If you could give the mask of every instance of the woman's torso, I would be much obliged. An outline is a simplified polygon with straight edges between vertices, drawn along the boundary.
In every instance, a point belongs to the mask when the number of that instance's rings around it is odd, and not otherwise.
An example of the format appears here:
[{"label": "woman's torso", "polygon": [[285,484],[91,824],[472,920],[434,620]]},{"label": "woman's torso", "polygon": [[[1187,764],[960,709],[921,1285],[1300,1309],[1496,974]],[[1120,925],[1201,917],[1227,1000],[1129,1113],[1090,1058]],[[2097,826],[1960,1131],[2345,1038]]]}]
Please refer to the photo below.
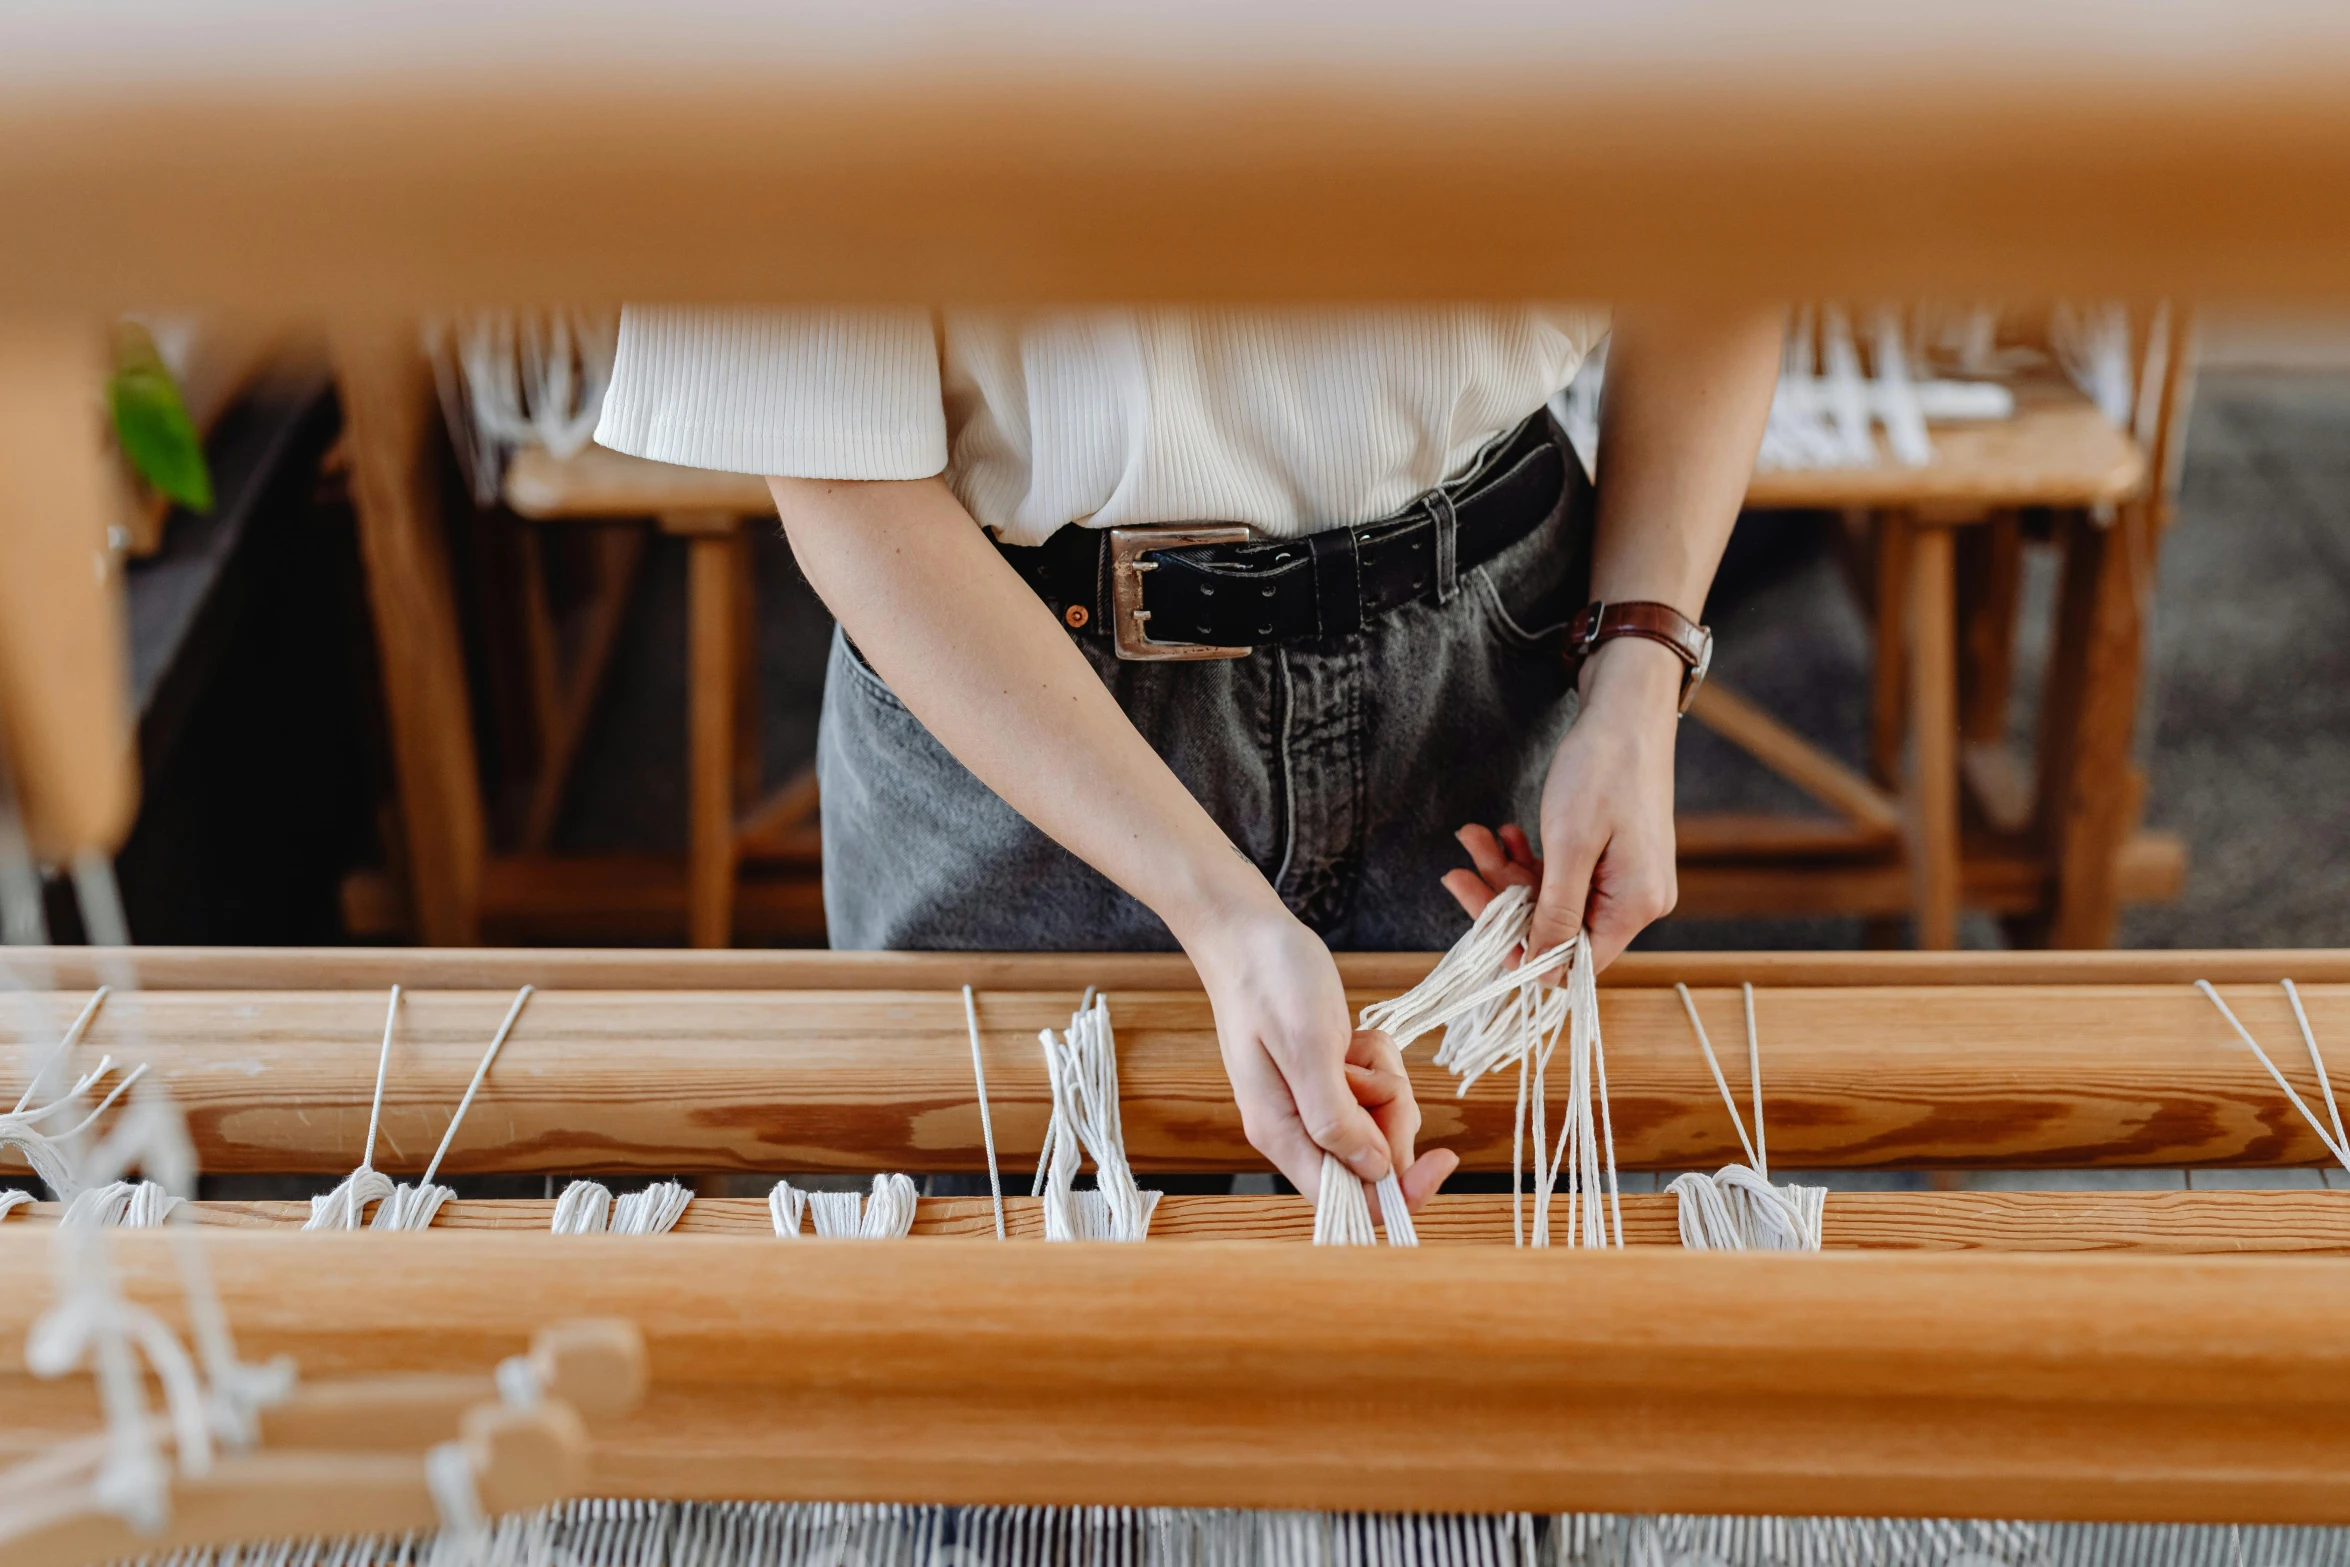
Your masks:
[{"label": "woman's torso", "polygon": [[1512,427],[1565,385],[1607,326],[1604,310],[1565,306],[1443,306],[1395,309],[1108,309],[1036,311],[735,311],[631,307],[600,441],[626,452],[690,465],[818,478],[918,478],[941,472],[975,517],[1006,543],[1034,545],[1068,522],[1097,527],[1203,520],[1246,522],[1268,536],[1287,537],[1381,518],[1465,467],[1494,435]]}]

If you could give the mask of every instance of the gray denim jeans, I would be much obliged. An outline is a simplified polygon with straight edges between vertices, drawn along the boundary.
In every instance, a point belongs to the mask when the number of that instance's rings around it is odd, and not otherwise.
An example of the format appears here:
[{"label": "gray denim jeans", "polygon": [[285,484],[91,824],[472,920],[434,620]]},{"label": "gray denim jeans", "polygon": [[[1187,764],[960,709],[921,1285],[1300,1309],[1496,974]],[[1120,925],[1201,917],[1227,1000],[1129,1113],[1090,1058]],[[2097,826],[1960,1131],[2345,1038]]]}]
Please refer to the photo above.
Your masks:
[{"label": "gray denim jeans", "polygon": [[[1448,599],[1405,604],[1344,637],[1271,645],[1243,659],[1193,663],[1119,662],[1101,638],[1078,639],[1125,713],[1302,921],[1340,950],[1437,950],[1451,945],[1468,924],[1438,879],[1467,860],[1452,836],[1465,822],[1533,824],[1547,766],[1573,715],[1572,689],[1560,655],[1563,626],[1588,598],[1592,492],[1570,452],[1566,490],[1550,516],[1520,541],[1461,575]],[[1146,950],[1175,945],[1161,919],[1024,820],[947,753],[837,630],[829,661],[818,743],[826,910],[832,946],[845,949]]]}]

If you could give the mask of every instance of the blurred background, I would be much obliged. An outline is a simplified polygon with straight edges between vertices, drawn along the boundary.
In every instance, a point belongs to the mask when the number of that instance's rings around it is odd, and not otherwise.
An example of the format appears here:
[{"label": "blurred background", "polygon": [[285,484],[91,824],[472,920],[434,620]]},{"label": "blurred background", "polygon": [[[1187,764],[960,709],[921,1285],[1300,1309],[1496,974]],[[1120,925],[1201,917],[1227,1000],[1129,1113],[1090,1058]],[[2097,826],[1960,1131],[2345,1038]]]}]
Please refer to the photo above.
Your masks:
[{"label": "blurred background", "polygon": [[[1682,726],[1683,910],[1643,939],[1651,947],[2350,945],[2350,320],[2080,305],[2049,313],[1984,308],[1798,312],[1766,458],[1707,613],[1720,638],[1707,702]],[[129,931],[140,943],[822,944],[813,752],[829,620],[794,568],[755,482],[621,459],[586,442],[610,351],[608,319],[511,313],[465,318],[365,351],[189,320],[140,323],[184,403],[208,490],[172,503],[150,478],[127,481],[123,526],[143,802],[117,866]],[[1919,791],[1940,775],[1956,834],[1921,837]],[[1554,406],[1587,451],[1594,369]],[[48,901],[54,935],[76,940],[79,919],[60,885]],[[437,579],[397,557],[418,540],[446,555]]]}]

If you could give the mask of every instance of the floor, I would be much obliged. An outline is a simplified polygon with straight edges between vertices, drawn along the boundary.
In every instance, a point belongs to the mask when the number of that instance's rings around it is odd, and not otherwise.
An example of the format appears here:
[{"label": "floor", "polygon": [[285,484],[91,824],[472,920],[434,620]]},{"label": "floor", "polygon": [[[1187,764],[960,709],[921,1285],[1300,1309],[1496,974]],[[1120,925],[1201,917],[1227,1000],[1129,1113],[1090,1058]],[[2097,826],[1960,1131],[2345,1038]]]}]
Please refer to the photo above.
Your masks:
[{"label": "floor", "polygon": [[[2132,946],[2350,945],[2350,374],[2232,372],[2205,377],[2192,421],[2179,520],[2165,546],[2141,745],[2151,779],[2148,824],[2185,834],[2192,851],[2186,889],[2176,904],[2130,911],[2121,938]],[[1721,676],[1854,765],[1862,763],[1867,635],[1818,528],[1799,519],[1751,519],[1736,542],[1716,615]],[[656,557],[618,664],[622,674],[591,736],[562,838],[576,848],[679,848],[682,836],[682,552],[669,547]],[[776,537],[764,538],[760,553],[768,773],[779,776],[812,752],[826,620]],[[1685,809],[1804,809],[1805,801],[1726,744],[1693,725],[1685,727],[1677,788]],[[1665,922],[1642,941],[1650,947],[1842,947],[1858,943],[1857,921]],[[2055,564],[2039,551],[2031,562],[2016,728],[2026,737]],[[1997,944],[1991,921],[1968,920],[1969,944]]]}]

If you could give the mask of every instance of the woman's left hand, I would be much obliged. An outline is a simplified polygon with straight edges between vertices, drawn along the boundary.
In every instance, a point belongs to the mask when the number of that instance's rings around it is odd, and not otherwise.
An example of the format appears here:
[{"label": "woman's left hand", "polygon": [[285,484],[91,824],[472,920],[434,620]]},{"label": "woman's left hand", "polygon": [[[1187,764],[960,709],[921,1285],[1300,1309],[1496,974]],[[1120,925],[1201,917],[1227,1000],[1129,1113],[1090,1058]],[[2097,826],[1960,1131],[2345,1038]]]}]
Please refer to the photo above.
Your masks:
[{"label": "woman's left hand", "polygon": [[1684,666],[1670,650],[1641,639],[1625,638],[1603,644],[1582,667],[1582,710],[1551,762],[1540,808],[1541,855],[1537,856],[1522,827],[1470,824],[1457,834],[1476,867],[1447,873],[1443,884],[1474,918],[1501,888],[1515,884],[1536,887],[1538,901],[1527,950],[1541,953],[1571,939],[1587,919],[1595,964],[1604,969],[1647,924],[1671,911],[1678,899],[1673,818],[1674,750]]}]

